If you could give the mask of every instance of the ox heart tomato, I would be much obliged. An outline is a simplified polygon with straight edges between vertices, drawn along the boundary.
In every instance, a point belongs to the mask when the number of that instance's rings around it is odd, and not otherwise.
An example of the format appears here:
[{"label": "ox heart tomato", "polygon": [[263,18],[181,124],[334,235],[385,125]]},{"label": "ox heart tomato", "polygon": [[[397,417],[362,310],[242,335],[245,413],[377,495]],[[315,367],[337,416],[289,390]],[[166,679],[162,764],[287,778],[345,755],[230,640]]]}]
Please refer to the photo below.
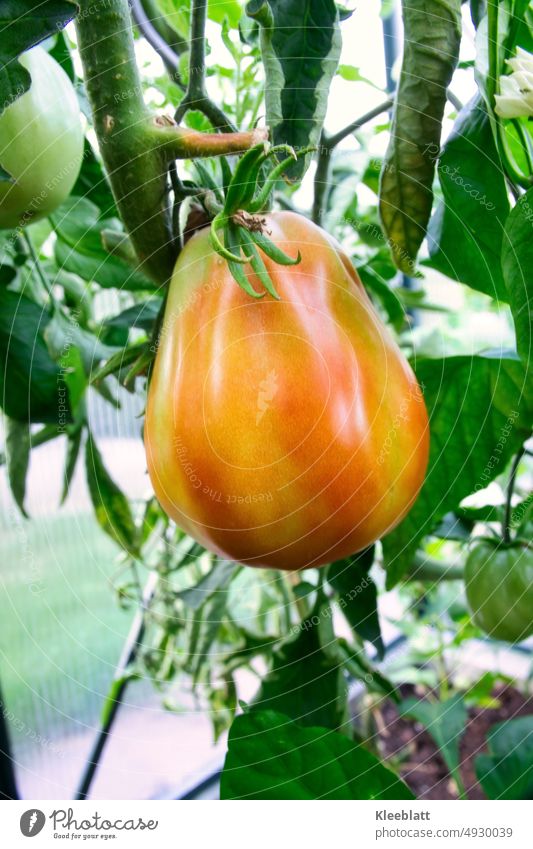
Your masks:
[{"label": "ox heart tomato", "polygon": [[78,176],[83,156],[83,135],[77,98],[74,88],[67,75],[57,62],[42,47],[36,47],[20,56],[20,63],[30,72],[31,87],[0,114],[0,165],[11,177],[13,181],[0,181],[0,228],[11,228],[37,220],[50,214],[67,198]]},{"label": "ox heart tomato", "polygon": [[[267,294],[255,301],[236,284],[225,261],[213,251],[208,229],[197,232],[179,255],[171,285],[146,407],[145,442],[149,473],[157,497],[166,513],[201,544],[225,557],[254,566],[294,570],[321,565],[361,550],[392,529],[409,510],[422,484],[427,464],[429,435],[427,415],[421,392],[411,369],[375,311],[348,258],[323,230],[292,212],[277,212],[266,216],[265,227],[273,242],[291,256],[301,252],[301,263],[288,268],[263,257],[279,299]],[[254,289],[261,290],[260,281],[248,266],[244,268]]]}]

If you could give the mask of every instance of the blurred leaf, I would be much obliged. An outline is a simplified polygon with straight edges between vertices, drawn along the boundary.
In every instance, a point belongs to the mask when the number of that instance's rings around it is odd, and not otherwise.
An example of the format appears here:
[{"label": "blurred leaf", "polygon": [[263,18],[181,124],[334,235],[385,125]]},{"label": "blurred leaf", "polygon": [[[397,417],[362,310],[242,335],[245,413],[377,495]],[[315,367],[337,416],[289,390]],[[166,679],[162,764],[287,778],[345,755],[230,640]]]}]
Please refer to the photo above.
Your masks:
[{"label": "blurred leaf", "polygon": [[380,659],[384,657],[384,648],[381,632],[377,607],[377,590],[375,584],[368,574],[374,560],[376,546],[372,546],[349,558],[330,564],[327,574],[327,580],[337,593],[343,614],[347,619],[354,632],[374,645]]},{"label": "blurred leaf", "polygon": [[76,427],[73,431],[68,434],[67,452],[63,480],[63,485],[60,503],[62,505],[66,501],[77,462],[81,445],[83,431],[83,427]]},{"label": "blurred leaf", "polygon": [[237,29],[242,13],[242,9],[238,0],[208,0],[208,7],[207,12],[210,19],[220,24],[227,20],[232,28]]},{"label": "blurred leaf", "polygon": [[375,88],[377,88],[376,84],[366,77],[361,74],[358,68],[352,65],[340,64],[337,69],[337,75],[347,81],[352,81],[363,82]]},{"label": "blurred leaf", "polygon": [[423,392],[430,419],[430,458],[425,481],[417,500],[405,519],[383,539],[384,561],[387,571],[387,587],[392,587],[410,567],[419,542],[425,534],[430,533],[442,516],[456,509],[464,498],[477,488],[483,488],[505,469],[507,463],[529,435],[533,413],[533,402],[523,366],[518,359],[485,356],[450,356],[443,359],[421,359],[416,364],[416,373]]},{"label": "blurred leaf", "polygon": [[195,586],[185,590],[181,591],[176,594],[187,606],[193,610],[199,610],[202,606],[208,600],[217,592],[227,596],[227,588],[238,566],[234,562],[222,560],[215,558],[213,566],[209,573],[203,576]]},{"label": "blurred leaf", "polygon": [[390,322],[397,331],[401,329],[405,322],[405,311],[402,303],[392,288],[383,280],[379,276],[369,264],[356,268],[363,283],[379,300],[388,317]]},{"label": "blurred leaf", "polygon": [[441,539],[459,541],[464,542],[470,540],[471,531],[475,522],[468,522],[454,513],[449,511],[442,519],[437,526],[432,532],[432,535]]},{"label": "blurred leaf", "polygon": [[88,281],[95,281],[105,288],[114,288],[130,290],[151,290],[156,285],[137,270],[132,268],[117,256],[106,252],[102,240],[102,230],[109,228],[109,220],[98,220],[99,208],[84,198],[71,196],[50,216],[58,237],[55,246],[55,260],[61,268],[76,274]]},{"label": "blurred leaf", "polygon": [[28,516],[24,506],[26,487],[26,480],[30,456],[31,444],[29,424],[17,421],[5,416],[5,445],[8,480],[13,497],[22,514],[27,518]]},{"label": "blurred leaf", "polygon": [[89,432],[87,436],[86,447],[86,469],[89,491],[97,520],[103,530],[123,548],[134,557],[138,556],[137,530],[132,515],[129,501],[117,485],[111,478],[104,465],[102,457],[94,440]]},{"label": "blurred leaf", "polygon": [[[266,77],[265,95],[266,105],[266,122],[270,129],[274,144],[289,144],[297,151],[318,143],[326,111],[330,84],[336,70],[341,48],[338,10],[333,0],[250,0],[246,6],[246,14],[260,23],[260,42]],[[310,162],[310,154],[299,158],[286,172],[291,179],[301,179]]]},{"label": "blurred leaf", "polygon": [[69,367],[76,368],[76,354],[70,354],[71,348],[76,348],[79,352],[85,376],[89,376],[101,362],[115,353],[113,348],[102,343],[99,338],[78,324],[75,311],[70,312],[68,316],[63,313],[56,311],[46,328],[44,335],[50,352],[53,358],[62,362],[62,370]]},{"label": "blurred leaf", "polygon": [[123,328],[140,328],[148,332],[152,331],[162,306],[162,299],[158,298],[152,298],[128,308],[119,314],[110,318],[105,321],[106,327]]},{"label": "blurred leaf", "polygon": [[50,49],[49,53],[63,69],[71,81],[75,83],[76,76],[70,51],[64,32],[58,32],[54,46]]},{"label": "blurred leaf", "polygon": [[90,201],[98,207],[100,218],[106,218],[117,216],[117,212],[113,196],[105,174],[89,140],[85,139],[82,163],[80,172],[71,193],[75,197],[82,197]]},{"label": "blurred leaf", "polygon": [[337,799],[410,800],[414,798],[410,790],[399,778],[371,753],[345,736],[322,727],[302,728],[283,714],[270,711],[249,711],[236,718],[230,730],[227,754],[221,780],[221,799],[257,799],[298,800]]},{"label": "blurred leaf", "polygon": [[33,0],[3,0],[1,7],[1,22],[2,38],[0,42],[0,112],[28,89],[30,85],[30,74],[16,59],[23,52],[37,44],[63,27],[76,15],[77,7],[73,3],[62,0],[41,0],[37,3]]},{"label": "blurred leaf", "polygon": [[442,120],[446,99],[446,91],[458,60],[461,31],[461,0],[441,0],[429,14],[426,0],[403,0],[404,46],[401,74],[395,100],[391,137],[384,161],[381,174],[379,207],[384,229],[397,267],[405,273],[412,273],[419,248],[425,236],[433,201],[432,188],[436,157],[439,150]]},{"label": "blurred leaf", "polygon": [[502,268],[516,331],[517,350],[527,368],[532,357],[533,343],[533,290],[531,284],[531,277],[533,266],[533,187],[520,198],[507,219],[503,241],[502,256]]},{"label": "blurred leaf", "polygon": [[487,735],[489,754],[479,754],[474,761],[477,778],[489,799],[500,800],[533,800],[533,716],[524,716],[499,723],[491,727]]},{"label": "blurred leaf", "polygon": [[508,297],[501,270],[501,259],[504,225],[510,209],[504,174],[494,142],[489,118],[481,100],[478,96],[462,110],[444,147],[439,160],[438,173],[444,199],[438,206],[428,227],[428,243],[430,258],[423,263],[456,280],[492,297],[507,301]]},{"label": "blurred leaf", "polygon": [[[45,331],[50,321],[50,315],[42,308],[25,296],[0,287],[0,404],[8,416],[22,423],[35,422],[58,424],[58,384],[59,368],[50,356],[44,336]],[[72,421],[70,407],[66,412],[66,422]]]},{"label": "blurred leaf", "polygon": [[436,702],[431,702],[424,700],[419,701],[413,698],[404,700],[399,707],[400,716],[409,716],[422,724],[435,742],[441,753],[451,774],[457,779],[459,771],[459,746],[460,740],[465,730],[467,719],[467,712],[462,694],[455,694],[448,700]]}]

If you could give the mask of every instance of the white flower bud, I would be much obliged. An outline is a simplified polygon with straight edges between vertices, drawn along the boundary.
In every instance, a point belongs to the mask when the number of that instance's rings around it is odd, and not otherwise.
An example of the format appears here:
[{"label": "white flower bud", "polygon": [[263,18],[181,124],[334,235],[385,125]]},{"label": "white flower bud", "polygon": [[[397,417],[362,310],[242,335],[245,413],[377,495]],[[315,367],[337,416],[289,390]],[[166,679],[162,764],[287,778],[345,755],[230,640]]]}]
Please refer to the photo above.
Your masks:
[{"label": "white flower bud", "polygon": [[507,76],[501,76],[499,82],[500,94],[495,96],[496,104],[495,111],[502,118],[533,117],[533,55],[519,46],[515,57],[506,62],[514,72]]}]

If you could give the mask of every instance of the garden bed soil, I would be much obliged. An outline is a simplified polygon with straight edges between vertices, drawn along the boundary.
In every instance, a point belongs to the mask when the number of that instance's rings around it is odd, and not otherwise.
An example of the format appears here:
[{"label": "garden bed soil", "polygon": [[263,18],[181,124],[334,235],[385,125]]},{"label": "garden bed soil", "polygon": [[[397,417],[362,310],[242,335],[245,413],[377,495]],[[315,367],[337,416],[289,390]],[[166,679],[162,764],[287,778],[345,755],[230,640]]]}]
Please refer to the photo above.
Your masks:
[{"label": "garden bed soil", "polygon": [[[432,800],[451,800],[457,798],[457,791],[438,749],[430,736],[420,723],[400,718],[394,704],[388,701],[381,710],[382,728],[380,735],[381,753],[384,758],[395,761],[394,765],[417,798]],[[496,688],[493,695],[501,703],[496,708],[472,708],[468,711],[469,719],[460,744],[461,773],[468,799],[483,800],[487,798],[476,778],[474,762],[477,754],[487,751],[486,740],[487,731],[495,723],[533,713],[533,696],[527,697],[512,687],[503,685]],[[413,695],[412,690],[404,693],[402,687],[402,697]],[[398,767],[398,759],[402,760]]]}]

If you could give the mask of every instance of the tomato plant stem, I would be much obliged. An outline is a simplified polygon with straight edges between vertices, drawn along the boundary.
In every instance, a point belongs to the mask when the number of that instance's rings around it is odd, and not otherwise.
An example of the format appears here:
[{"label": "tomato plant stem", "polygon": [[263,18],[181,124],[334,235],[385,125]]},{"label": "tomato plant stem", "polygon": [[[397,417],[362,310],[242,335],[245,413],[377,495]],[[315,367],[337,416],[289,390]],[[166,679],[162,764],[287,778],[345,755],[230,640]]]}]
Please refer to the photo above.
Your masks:
[{"label": "tomato plant stem", "polygon": [[453,580],[463,579],[463,570],[462,566],[448,564],[430,556],[422,552],[418,552],[415,556],[413,566],[409,574],[410,580],[430,581]]},{"label": "tomato plant stem", "polygon": [[505,509],[504,519],[502,528],[503,538],[505,543],[508,544],[511,542],[511,521],[512,499],[519,464],[526,450],[523,448],[516,454],[512,465],[507,489]]},{"label": "tomato plant stem", "polygon": [[235,128],[220,108],[209,98],[205,86],[205,29],[207,14],[207,0],[192,0],[191,9],[191,21],[189,67],[187,90],[175,113],[175,119],[178,124],[189,109],[199,110],[217,128],[227,132],[234,132]]},{"label": "tomato plant stem", "polygon": [[[80,54],[98,142],[116,202],[138,258],[146,273],[157,282],[166,283],[170,277],[177,253],[172,227],[172,219],[168,206],[168,186],[167,169],[172,159],[197,157],[240,152],[255,144],[266,135],[263,130],[247,133],[205,134],[179,127],[169,119],[158,118],[149,111],[144,102],[140,78],[136,64],[130,11],[127,0],[112,0],[96,5],[90,0],[81,0],[76,24]],[[203,90],[203,59],[206,47],[194,28],[195,59],[191,59],[192,80]]]}]

